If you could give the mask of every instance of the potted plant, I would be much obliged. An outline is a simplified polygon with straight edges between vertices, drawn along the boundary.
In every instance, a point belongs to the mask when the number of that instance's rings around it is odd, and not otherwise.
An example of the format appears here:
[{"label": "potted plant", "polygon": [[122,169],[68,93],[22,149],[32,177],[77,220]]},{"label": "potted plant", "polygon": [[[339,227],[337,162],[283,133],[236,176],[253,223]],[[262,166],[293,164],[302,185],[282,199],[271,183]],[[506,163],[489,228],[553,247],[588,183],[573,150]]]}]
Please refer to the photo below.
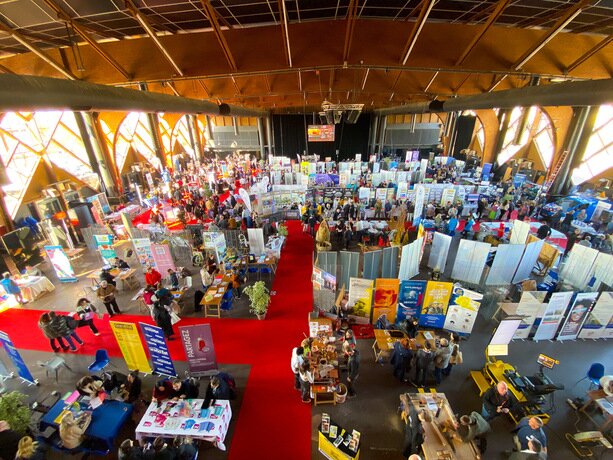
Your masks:
[{"label": "potted plant", "polygon": [[31,416],[31,409],[23,402],[27,399],[24,394],[14,391],[0,396],[0,420],[4,420],[8,422],[10,428],[20,434],[25,434],[30,422]]},{"label": "potted plant", "polygon": [[245,288],[243,292],[250,298],[250,312],[256,315],[259,320],[264,319],[267,311],[270,299],[269,291],[263,281],[258,281],[252,285]]},{"label": "potted plant", "polygon": [[288,234],[288,230],[286,225],[282,224],[279,224],[277,230],[278,235],[281,236],[286,237],[287,239]]}]

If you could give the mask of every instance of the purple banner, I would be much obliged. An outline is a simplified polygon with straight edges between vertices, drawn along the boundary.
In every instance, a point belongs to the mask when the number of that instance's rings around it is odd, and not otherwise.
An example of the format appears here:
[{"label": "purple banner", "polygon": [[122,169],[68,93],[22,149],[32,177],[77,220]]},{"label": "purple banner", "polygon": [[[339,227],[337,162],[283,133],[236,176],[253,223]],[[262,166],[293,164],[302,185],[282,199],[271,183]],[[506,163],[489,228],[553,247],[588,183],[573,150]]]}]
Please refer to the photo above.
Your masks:
[{"label": "purple banner", "polygon": [[184,350],[187,358],[189,370],[192,376],[196,376],[209,375],[215,373],[218,369],[210,324],[197,324],[199,325],[181,326],[179,329]]}]

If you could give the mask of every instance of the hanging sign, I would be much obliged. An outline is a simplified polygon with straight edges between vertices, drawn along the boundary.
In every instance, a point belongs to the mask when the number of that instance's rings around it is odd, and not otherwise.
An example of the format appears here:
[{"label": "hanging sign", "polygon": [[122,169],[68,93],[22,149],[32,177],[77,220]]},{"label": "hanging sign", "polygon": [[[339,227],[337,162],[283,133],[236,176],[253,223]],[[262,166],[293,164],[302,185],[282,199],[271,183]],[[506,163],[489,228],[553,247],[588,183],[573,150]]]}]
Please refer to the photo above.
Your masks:
[{"label": "hanging sign", "polygon": [[582,326],[588,315],[598,293],[580,293],[576,295],[574,302],[567,315],[564,323],[557,337],[557,340],[571,340],[576,339]]},{"label": "hanging sign", "polygon": [[466,335],[470,334],[474,326],[481,303],[483,295],[479,293],[465,289],[458,284],[454,285],[444,325],[444,329],[457,333],[461,335]]},{"label": "hanging sign", "polygon": [[60,282],[73,282],[77,281],[74,270],[68,257],[61,246],[44,246],[45,251],[54,270]]},{"label": "hanging sign", "polygon": [[187,358],[190,374],[197,377],[213,374],[217,372],[218,368],[210,324],[196,324],[198,325],[180,326],[179,330],[184,350]]},{"label": "hanging sign", "polygon": [[373,323],[377,321],[381,315],[385,315],[390,323],[395,323],[399,291],[399,279],[387,279],[377,278],[375,284],[375,289],[373,311]]},{"label": "hanging sign", "polygon": [[453,284],[449,282],[444,282],[428,281],[424,297],[424,299],[419,320],[419,324],[428,327],[442,328],[444,324],[450,298],[452,292]]},{"label": "hanging sign", "polygon": [[607,330],[607,326],[609,326],[613,320],[613,292],[602,292],[594,307],[588,316],[579,334],[578,338],[585,339],[594,339],[603,338]]},{"label": "hanging sign", "polygon": [[400,283],[398,310],[396,316],[396,322],[397,324],[411,317],[418,318],[421,312],[421,308],[424,298],[427,282],[425,281],[421,281],[405,280]]},{"label": "hanging sign", "polygon": [[34,379],[25,362],[7,334],[4,332],[0,331],[0,341],[6,352],[9,357],[13,363],[17,370],[18,375],[24,380],[32,384],[37,384],[38,382]]},{"label": "hanging sign", "polygon": [[149,352],[153,366],[153,372],[159,375],[171,377],[176,377],[177,374],[167,347],[167,343],[162,329],[159,327],[143,323],[139,323],[145,340],[145,344]]},{"label": "hanging sign", "polygon": [[144,373],[151,373],[151,368],[147,359],[136,325],[132,323],[110,321],[110,325],[126,363],[128,370],[137,370]]}]

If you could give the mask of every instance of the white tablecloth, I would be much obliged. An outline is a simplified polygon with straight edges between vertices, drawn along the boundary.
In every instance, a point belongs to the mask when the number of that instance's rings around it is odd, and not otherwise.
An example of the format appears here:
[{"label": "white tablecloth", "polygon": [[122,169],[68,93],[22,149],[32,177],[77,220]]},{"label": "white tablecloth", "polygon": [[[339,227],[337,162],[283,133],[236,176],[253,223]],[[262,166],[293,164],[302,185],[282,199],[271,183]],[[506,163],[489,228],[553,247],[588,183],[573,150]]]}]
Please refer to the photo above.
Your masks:
[{"label": "white tablecloth", "polygon": [[217,401],[214,406],[205,411],[201,410],[204,399],[187,400],[193,410],[193,417],[180,415],[180,404],[184,401],[164,401],[158,409],[157,403],[151,403],[136,429],[136,439],[140,440],[147,437],[155,437],[174,438],[178,436],[189,436],[195,439],[204,440],[214,443],[220,450],[225,450],[224,442],[232,415],[229,401],[223,400]]},{"label": "white tablecloth", "polygon": [[21,290],[24,301],[30,301],[35,300],[47,292],[51,292],[56,288],[46,276],[30,276],[29,277],[16,280],[16,282]]}]

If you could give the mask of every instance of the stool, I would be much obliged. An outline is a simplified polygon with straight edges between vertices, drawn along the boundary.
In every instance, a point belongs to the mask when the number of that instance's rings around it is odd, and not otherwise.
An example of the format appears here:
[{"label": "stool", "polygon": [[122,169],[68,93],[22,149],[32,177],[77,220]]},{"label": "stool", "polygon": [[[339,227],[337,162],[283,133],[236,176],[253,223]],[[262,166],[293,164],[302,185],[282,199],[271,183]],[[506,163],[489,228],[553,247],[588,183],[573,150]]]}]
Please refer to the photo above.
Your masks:
[{"label": "stool", "polygon": [[58,382],[58,374],[60,368],[64,367],[70,371],[72,370],[66,363],[64,359],[60,357],[55,357],[45,362],[38,361],[40,362],[36,363],[41,367],[45,368],[46,376],[48,378],[49,371],[55,371],[56,383]]}]

